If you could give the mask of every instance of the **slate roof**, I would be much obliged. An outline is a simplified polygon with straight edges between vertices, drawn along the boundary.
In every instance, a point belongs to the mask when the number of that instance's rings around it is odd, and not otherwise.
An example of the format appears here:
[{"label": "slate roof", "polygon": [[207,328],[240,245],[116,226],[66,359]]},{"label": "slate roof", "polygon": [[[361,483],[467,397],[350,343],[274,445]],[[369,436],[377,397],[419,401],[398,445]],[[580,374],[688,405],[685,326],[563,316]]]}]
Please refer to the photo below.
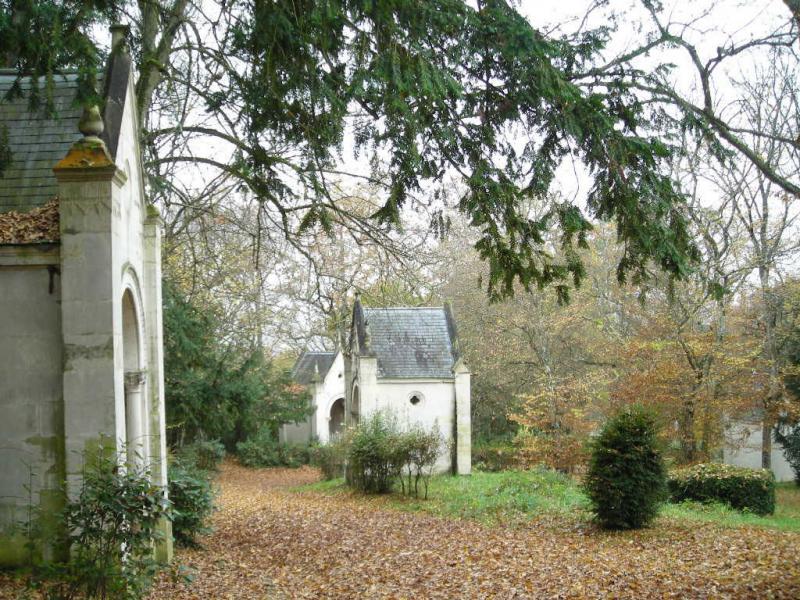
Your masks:
[{"label": "slate roof", "polygon": [[[0,124],[7,129],[12,158],[12,162],[0,179],[0,212],[16,211],[25,212],[54,198],[57,192],[57,183],[52,169],[67,153],[73,143],[82,137],[77,126],[83,109],[74,105],[77,88],[77,73],[57,74],[53,76],[53,101],[55,114],[49,115],[42,111],[30,112],[29,107],[29,96],[26,92],[31,89],[32,81],[29,76],[20,79],[23,96],[8,101],[5,96],[17,78],[16,70],[0,69]],[[116,159],[129,79],[132,74],[132,60],[123,42],[110,54],[104,73],[98,74],[98,83],[102,86],[104,131],[101,136],[112,158]],[[45,85],[44,78],[39,78],[40,89]]]},{"label": "slate roof", "polygon": [[[0,70],[0,126],[4,126],[7,131],[13,161],[0,179],[0,212],[25,211],[44,204],[56,195],[57,185],[52,169],[57,162],[65,156],[71,145],[81,137],[77,125],[82,110],[73,106],[76,92],[76,74],[54,75],[53,101],[55,105],[56,115],[52,117],[40,112],[30,113],[28,95],[10,100],[4,98],[17,76],[15,71]],[[24,92],[31,89],[31,78],[22,78],[21,85]],[[39,86],[44,86],[44,81],[40,78]]]},{"label": "slate roof", "polygon": [[306,385],[312,382],[315,374],[318,371],[320,378],[324,378],[334,361],[336,352],[303,352],[303,354],[299,357],[292,370],[292,377],[296,383]]},{"label": "slate roof", "polygon": [[449,310],[445,307],[362,308],[358,300],[354,312],[355,327],[361,353],[377,357],[378,378],[452,378],[454,365],[457,358],[457,344],[455,330]]}]

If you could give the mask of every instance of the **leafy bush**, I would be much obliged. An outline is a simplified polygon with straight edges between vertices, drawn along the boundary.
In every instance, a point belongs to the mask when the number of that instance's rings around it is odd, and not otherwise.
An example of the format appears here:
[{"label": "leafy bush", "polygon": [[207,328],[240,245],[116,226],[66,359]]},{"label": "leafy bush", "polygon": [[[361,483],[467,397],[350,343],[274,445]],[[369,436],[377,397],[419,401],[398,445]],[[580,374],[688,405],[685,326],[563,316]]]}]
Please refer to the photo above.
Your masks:
[{"label": "leafy bush", "polygon": [[400,482],[404,493],[419,496],[419,483],[423,484],[424,495],[427,499],[428,481],[444,443],[436,426],[429,432],[417,426],[406,432],[401,432],[393,418],[376,412],[363,421],[349,434],[349,438],[344,441],[346,461],[346,478],[348,485],[366,493],[385,493],[391,491],[395,480]]},{"label": "leafy bush", "polygon": [[390,491],[395,480],[401,474],[401,469],[406,462],[407,449],[395,422],[381,413],[375,413],[360,422],[353,432],[347,455],[347,479],[350,486],[367,493],[385,493]]},{"label": "leafy bush", "polygon": [[653,416],[639,407],[633,407],[623,411],[609,421],[591,445],[591,458],[584,486],[596,517],[602,526],[613,529],[627,529],[640,528],[648,523],[656,516],[665,491],[666,472],[662,457],[657,447],[656,426]]},{"label": "leafy bush", "polygon": [[261,430],[259,433],[243,442],[238,443],[236,447],[239,460],[246,467],[270,467],[285,466],[293,468],[309,463],[309,447],[304,444],[282,444],[277,442],[269,430]]},{"label": "leafy bush", "polygon": [[746,510],[763,516],[774,513],[776,497],[774,476],[771,471],[764,469],[752,469],[723,464],[710,463],[712,464],[699,464],[692,467],[677,470],[670,473],[668,484],[671,500],[676,503],[685,500],[695,500],[703,502],[718,501],[726,503],[739,510]]},{"label": "leafy bush", "polygon": [[[44,597],[66,600],[76,598],[140,599],[147,590],[158,568],[153,552],[153,542],[163,535],[157,528],[159,521],[171,515],[162,488],[153,484],[147,472],[120,468],[115,454],[102,451],[88,458],[78,498],[67,502],[59,518],[57,539],[36,539],[42,530],[36,526],[31,529],[31,545],[50,542],[59,548],[70,549],[67,559],[42,562],[33,566],[29,587],[41,592]],[[48,515],[36,515],[40,522]]]},{"label": "leafy bush", "polygon": [[180,458],[176,458],[170,463],[168,471],[169,495],[172,506],[173,535],[177,543],[186,546],[193,546],[197,545],[196,537],[200,534],[207,533],[209,529],[205,523],[214,508],[214,492],[208,472]]},{"label": "leafy bush", "polygon": [[349,438],[344,432],[334,438],[330,443],[313,445],[309,449],[310,463],[319,468],[325,480],[331,480],[343,476],[344,474],[347,453],[349,445]]},{"label": "leafy bush", "polygon": [[178,453],[183,461],[194,465],[200,469],[208,471],[217,470],[219,464],[225,458],[226,452],[224,444],[218,440],[208,440],[204,441],[196,441],[181,448]]},{"label": "leafy bush", "polygon": [[404,492],[415,497],[419,497],[419,483],[423,482],[424,498],[428,498],[428,486],[431,474],[437,458],[444,444],[438,428],[434,427],[431,431],[426,431],[418,426],[401,435],[400,449],[403,465],[401,469],[401,484]]}]

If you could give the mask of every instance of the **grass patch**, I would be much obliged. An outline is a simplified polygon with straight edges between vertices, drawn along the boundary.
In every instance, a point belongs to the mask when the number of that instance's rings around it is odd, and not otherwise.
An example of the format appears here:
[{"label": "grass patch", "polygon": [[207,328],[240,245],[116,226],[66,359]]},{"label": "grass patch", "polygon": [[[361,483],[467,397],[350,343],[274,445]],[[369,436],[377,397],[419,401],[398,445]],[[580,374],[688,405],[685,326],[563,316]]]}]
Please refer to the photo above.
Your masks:
[{"label": "grass patch", "polygon": [[[588,519],[588,502],[576,484],[563,474],[545,470],[530,471],[474,472],[470,477],[436,476],[430,480],[429,496],[427,500],[416,499],[393,494],[382,497],[382,501],[390,507],[411,512],[426,512],[442,516],[466,518],[488,523],[527,521],[536,516],[551,514]],[[328,495],[351,494],[342,479],[323,481],[297,488],[302,491],[313,491]]]},{"label": "grass patch", "polygon": [[[529,471],[475,472],[469,477],[436,476],[431,479],[428,500],[414,499],[395,494],[370,499],[393,509],[414,512],[424,512],[441,516],[471,519],[488,524],[517,524],[542,516],[556,516],[572,521],[590,521],[589,504],[578,483],[563,474],[545,470]],[[680,522],[704,522],[730,528],[751,526],[786,531],[800,531],[800,489],[793,483],[778,484],[776,514],[762,517],[751,513],[737,511],[723,504],[706,504],[691,502],[664,505],[659,516]],[[359,497],[346,487],[342,478],[305,485],[295,489],[302,492],[314,492],[326,495],[345,495]]]},{"label": "grass patch", "polygon": [[745,511],[738,511],[725,504],[719,503],[703,503],[688,501],[675,504],[666,504],[660,515],[670,518],[693,521],[712,522],[724,527],[756,526],[785,531],[800,531],[800,489],[793,483],[779,483],[776,489],[776,509],[773,515],[761,516]]}]

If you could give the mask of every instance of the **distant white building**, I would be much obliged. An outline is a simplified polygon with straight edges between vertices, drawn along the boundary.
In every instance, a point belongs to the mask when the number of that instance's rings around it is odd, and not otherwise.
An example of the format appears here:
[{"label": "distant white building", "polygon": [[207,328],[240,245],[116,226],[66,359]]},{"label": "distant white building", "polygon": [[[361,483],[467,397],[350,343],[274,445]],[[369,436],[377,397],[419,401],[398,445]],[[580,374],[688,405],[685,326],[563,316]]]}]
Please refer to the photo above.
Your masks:
[{"label": "distant white building", "polygon": [[314,413],[307,419],[299,423],[283,425],[280,432],[281,441],[305,443],[311,440],[316,440],[322,443],[328,443],[332,437],[344,428],[345,412],[344,360],[342,352],[304,352],[296,362],[292,371],[292,377],[295,382],[308,388]]},{"label": "distant white building", "polygon": [[[762,464],[762,422],[757,418],[733,422],[726,431],[726,443],[723,449],[723,462],[737,466],[760,469]],[[785,457],[782,445],[773,440],[771,456],[771,468],[777,481],[781,482],[794,480],[794,472]]]},{"label": "distant white building", "polygon": [[363,308],[358,298],[354,306],[348,345],[345,352],[306,352],[297,361],[293,373],[296,382],[309,386],[312,398],[313,414],[302,424],[283,426],[280,438],[285,441],[306,441],[315,438],[325,443],[342,428],[378,411],[393,415],[404,428],[417,424],[427,429],[438,428],[446,444],[436,466],[438,472],[450,471],[468,475],[471,471],[470,373],[460,354],[455,324],[450,307]]}]

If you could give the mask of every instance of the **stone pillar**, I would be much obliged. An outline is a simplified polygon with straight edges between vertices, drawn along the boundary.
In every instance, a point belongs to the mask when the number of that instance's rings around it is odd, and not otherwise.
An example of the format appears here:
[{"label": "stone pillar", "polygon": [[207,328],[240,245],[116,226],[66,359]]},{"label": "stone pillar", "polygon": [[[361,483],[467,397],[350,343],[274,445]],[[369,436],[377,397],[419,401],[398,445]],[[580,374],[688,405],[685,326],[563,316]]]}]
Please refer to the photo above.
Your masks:
[{"label": "stone pillar", "polygon": [[147,436],[144,407],[146,378],[145,371],[127,371],[124,378],[127,452],[127,458],[129,466],[141,471],[149,464],[149,454],[147,446]]},{"label": "stone pillar", "polygon": [[378,402],[377,375],[377,358],[373,356],[361,356],[359,362],[359,375],[358,379],[359,395],[358,418],[362,420],[375,412],[379,409]]},{"label": "stone pillar", "polygon": [[118,273],[114,272],[113,218],[118,206],[120,189],[126,177],[112,162],[104,143],[98,138],[104,128],[96,107],[85,111],[79,127],[85,137],[74,144],[66,156],[53,168],[58,184],[61,245],[61,315],[64,361],[63,383],[65,451],[68,494],[74,497],[79,490],[85,452],[117,451],[125,437],[123,376],[115,371],[115,345]]},{"label": "stone pillar", "polygon": [[459,360],[453,368],[454,373],[456,428],[456,473],[460,475],[469,475],[471,471],[471,406],[470,373],[463,361]]},{"label": "stone pillar", "polygon": [[[161,254],[161,237],[163,222],[157,210],[151,204],[147,209],[144,227],[144,270],[142,279],[148,355],[148,377],[146,410],[148,414],[149,433],[150,467],[154,483],[162,486],[166,497],[168,484],[166,434],[163,341],[163,328]],[[172,522],[165,519],[158,525],[162,535],[156,546],[156,559],[163,563],[171,562],[173,555]]]}]

